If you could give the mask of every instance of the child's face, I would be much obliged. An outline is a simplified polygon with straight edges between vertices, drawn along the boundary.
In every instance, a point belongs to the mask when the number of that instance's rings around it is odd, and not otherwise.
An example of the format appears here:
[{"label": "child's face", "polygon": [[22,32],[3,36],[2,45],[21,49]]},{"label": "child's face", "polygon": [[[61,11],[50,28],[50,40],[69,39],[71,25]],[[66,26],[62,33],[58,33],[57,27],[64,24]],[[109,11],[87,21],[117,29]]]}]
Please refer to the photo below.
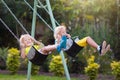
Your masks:
[{"label": "child's face", "polygon": [[61,35],[62,35],[66,34],[66,29],[67,28],[63,27],[61,29]]},{"label": "child's face", "polygon": [[31,46],[33,45],[33,41],[32,40],[29,36],[25,36],[23,39],[23,43],[24,43],[26,47]]}]

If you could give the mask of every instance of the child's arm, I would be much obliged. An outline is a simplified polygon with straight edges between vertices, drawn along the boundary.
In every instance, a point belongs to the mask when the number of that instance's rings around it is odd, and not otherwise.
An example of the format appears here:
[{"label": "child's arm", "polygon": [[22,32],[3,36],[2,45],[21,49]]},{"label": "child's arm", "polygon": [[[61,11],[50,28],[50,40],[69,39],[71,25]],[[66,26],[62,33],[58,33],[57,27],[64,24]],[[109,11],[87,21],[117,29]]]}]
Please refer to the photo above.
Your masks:
[{"label": "child's arm", "polygon": [[35,44],[40,45],[42,43],[38,41],[32,37],[31,38]]},{"label": "child's arm", "polygon": [[71,38],[71,35],[67,33],[65,35],[69,38]]},{"label": "child's arm", "polygon": [[21,56],[23,59],[26,58],[25,52],[25,48],[23,47],[21,47]]},{"label": "child's arm", "polygon": [[59,44],[61,37],[61,35],[57,35],[56,40],[55,38],[56,44]]},{"label": "child's arm", "polygon": [[42,43],[36,40],[34,41],[36,45],[37,44],[40,45]]}]

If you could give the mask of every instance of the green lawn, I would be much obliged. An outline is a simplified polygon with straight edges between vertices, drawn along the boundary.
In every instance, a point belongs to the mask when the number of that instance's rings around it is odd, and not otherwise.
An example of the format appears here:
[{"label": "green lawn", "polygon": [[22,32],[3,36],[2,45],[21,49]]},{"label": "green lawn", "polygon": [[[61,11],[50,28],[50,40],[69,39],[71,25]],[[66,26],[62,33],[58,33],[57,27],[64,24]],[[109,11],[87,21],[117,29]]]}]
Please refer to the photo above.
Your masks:
[{"label": "green lawn", "polygon": [[[5,75],[1,74],[0,75],[0,80],[27,80],[26,76],[27,78],[27,75],[16,75],[18,74],[14,75],[3,74]],[[31,76],[31,80],[66,80],[66,78],[64,77],[60,77],[50,76],[36,75],[35,76]],[[73,78],[70,80],[77,80],[79,79]]]}]

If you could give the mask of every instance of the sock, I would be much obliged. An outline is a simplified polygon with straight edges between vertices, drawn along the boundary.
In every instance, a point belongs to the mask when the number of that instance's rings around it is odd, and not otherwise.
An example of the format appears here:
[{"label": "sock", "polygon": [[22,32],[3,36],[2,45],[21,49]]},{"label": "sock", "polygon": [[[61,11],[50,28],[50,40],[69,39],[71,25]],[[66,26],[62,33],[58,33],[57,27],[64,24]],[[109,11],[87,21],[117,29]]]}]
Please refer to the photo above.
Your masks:
[{"label": "sock", "polygon": [[61,48],[66,48],[66,44],[67,38],[65,35],[63,35],[60,41],[60,43],[57,47],[57,51],[59,52],[63,49]]},{"label": "sock", "polygon": [[100,51],[100,46],[99,47],[98,45],[97,50]]}]

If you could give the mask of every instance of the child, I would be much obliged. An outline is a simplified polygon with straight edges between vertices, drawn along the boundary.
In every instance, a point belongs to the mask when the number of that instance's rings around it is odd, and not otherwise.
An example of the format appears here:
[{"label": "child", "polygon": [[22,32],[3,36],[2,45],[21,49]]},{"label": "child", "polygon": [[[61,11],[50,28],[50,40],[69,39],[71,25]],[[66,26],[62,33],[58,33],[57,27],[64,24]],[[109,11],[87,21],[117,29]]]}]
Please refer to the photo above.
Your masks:
[{"label": "child", "polygon": [[[100,55],[105,55],[105,54],[109,49],[110,51],[110,45],[108,45],[107,46],[106,41],[103,41],[102,45],[98,45],[90,36],[88,36],[84,38],[75,42],[79,47],[81,49],[86,46],[87,46],[87,44],[96,49],[97,49]],[[74,41],[70,38],[71,36],[70,35],[66,33],[66,27],[64,26],[59,26],[55,28],[54,37],[57,43],[59,44],[61,38],[64,32],[64,36],[65,34],[67,38],[66,49],[62,49],[66,52],[70,52],[69,53],[68,56],[69,54],[74,56],[72,56],[72,57],[76,56],[72,54],[76,53],[75,52],[74,48],[76,47],[71,48],[71,46],[73,45]],[[58,48],[56,49],[59,51],[60,51]],[[69,51],[68,51],[70,48],[72,49]]]},{"label": "child", "polygon": [[60,48],[59,49],[65,48],[66,41],[66,37],[63,36],[61,39],[59,44],[45,46],[40,42],[39,42],[32,37],[28,34],[23,34],[25,35],[21,35],[20,40],[21,53],[21,57],[24,58],[28,55],[30,48],[33,46],[41,53],[45,55],[48,55],[48,53],[54,50],[56,50],[56,48]]}]

